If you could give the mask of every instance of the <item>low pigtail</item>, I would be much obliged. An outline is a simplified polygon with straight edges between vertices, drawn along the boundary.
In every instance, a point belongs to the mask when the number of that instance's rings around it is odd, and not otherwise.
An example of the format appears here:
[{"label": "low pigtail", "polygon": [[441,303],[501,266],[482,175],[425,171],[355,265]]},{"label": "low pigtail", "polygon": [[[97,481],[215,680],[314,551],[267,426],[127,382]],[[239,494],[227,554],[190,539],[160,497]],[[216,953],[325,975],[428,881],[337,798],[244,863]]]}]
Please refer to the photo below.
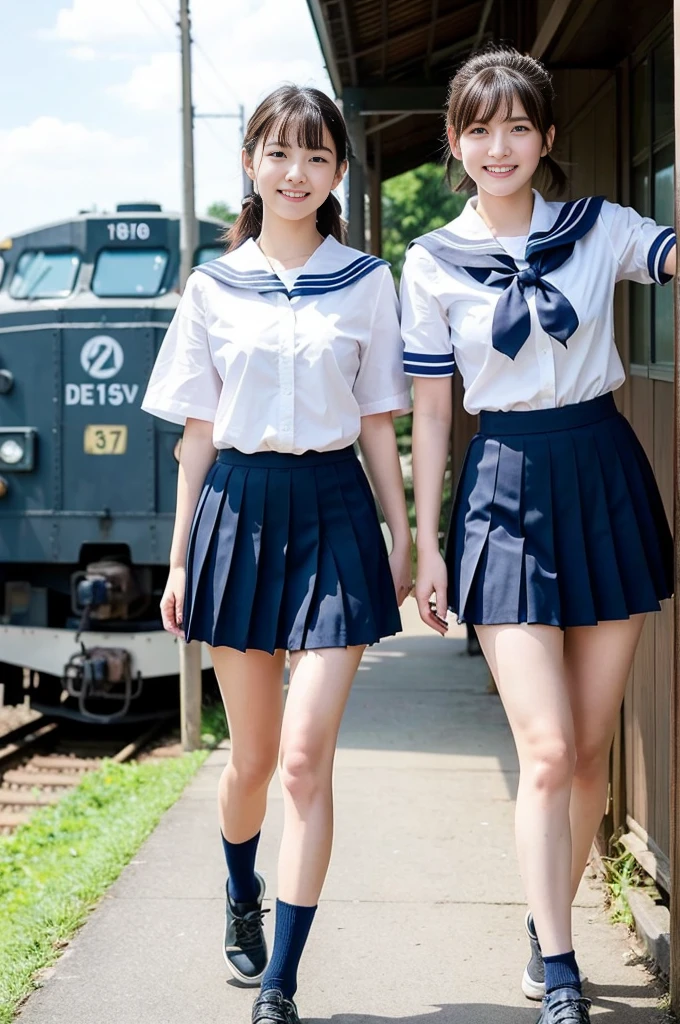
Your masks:
[{"label": "low pigtail", "polygon": [[549,154],[542,158],[541,165],[546,185],[546,191],[552,191],[558,195],[564,191],[568,184],[568,176],[558,162]]},{"label": "low pigtail", "polygon": [[241,212],[234,223],[229,225],[220,240],[226,243],[228,252],[237,248],[249,238],[257,238],[261,232],[263,217],[263,206],[261,196],[257,193],[252,193],[243,199]]},{"label": "low pigtail", "polygon": [[343,219],[341,213],[341,205],[335,194],[331,193],[317,211],[317,228],[320,234],[325,237],[332,235],[335,239],[343,244],[346,242],[346,223]]}]

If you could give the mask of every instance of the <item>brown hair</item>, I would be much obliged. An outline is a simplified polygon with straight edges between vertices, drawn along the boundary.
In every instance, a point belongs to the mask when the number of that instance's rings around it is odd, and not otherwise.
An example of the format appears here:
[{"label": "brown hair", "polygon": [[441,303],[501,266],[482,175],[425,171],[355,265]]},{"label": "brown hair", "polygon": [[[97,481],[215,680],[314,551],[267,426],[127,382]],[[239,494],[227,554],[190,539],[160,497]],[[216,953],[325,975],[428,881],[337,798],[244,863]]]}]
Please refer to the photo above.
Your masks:
[{"label": "brown hair", "polygon": [[[346,125],[340,110],[330,98],[317,89],[285,85],[275,90],[260,103],[248,122],[243,147],[252,159],[258,144],[275,126],[280,141],[287,146],[290,130],[296,131],[297,145],[310,150],[320,149],[323,145],[324,127],[330,133],[336,148],[338,167],[350,156],[351,147]],[[235,222],[228,228],[223,240],[228,243],[228,250],[233,250],[249,238],[257,237],[261,233],[263,213],[262,198],[254,192],[243,199],[241,212]],[[324,236],[332,235],[340,242],[345,242],[345,223],[341,216],[341,207],[337,198],[331,192],[317,211],[317,229]]]},{"label": "brown hair", "polygon": [[[554,93],[551,76],[541,62],[510,47],[492,46],[474,55],[463,64],[450,83],[446,124],[452,128],[457,140],[474,121],[489,122],[501,109],[510,119],[515,98],[522,104],[528,118],[547,144],[547,132],[554,123],[553,110]],[[567,184],[566,174],[555,160],[548,154],[541,158],[540,166],[547,190],[561,191]],[[455,160],[450,150],[446,162],[447,181],[457,191],[472,191],[477,186],[465,172],[458,184],[452,185],[452,173]]]}]

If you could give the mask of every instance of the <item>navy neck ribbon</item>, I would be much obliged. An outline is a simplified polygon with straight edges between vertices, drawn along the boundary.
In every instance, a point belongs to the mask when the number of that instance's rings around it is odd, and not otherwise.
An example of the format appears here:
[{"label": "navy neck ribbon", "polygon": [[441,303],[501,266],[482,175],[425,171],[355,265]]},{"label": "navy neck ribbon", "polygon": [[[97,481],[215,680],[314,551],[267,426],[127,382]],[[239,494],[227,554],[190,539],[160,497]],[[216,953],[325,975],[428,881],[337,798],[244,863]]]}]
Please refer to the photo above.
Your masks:
[{"label": "navy neck ribbon", "polygon": [[514,259],[493,239],[474,239],[458,237],[445,229],[437,230],[414,240],[411,244],[419,244],[444,264],[460,267],[482,284],[501,289],[502,293],[495,308],[492,326],[492,344],[495,349],[514,360],[530,334],[531,326],[530,313],[525,294],[528,288],[535,289],[537,314],[541,326],[546,333],[565,346],[580,324],[572,305],[562,292],[545,279],[545,275],[558,269],[572,256],[576,243],[592,229],[600,213],[605,197],[593,197],[565,203],[551,228],[546,231],[533,233],[528,238],[525,254],[529,266],[520,271]]}]

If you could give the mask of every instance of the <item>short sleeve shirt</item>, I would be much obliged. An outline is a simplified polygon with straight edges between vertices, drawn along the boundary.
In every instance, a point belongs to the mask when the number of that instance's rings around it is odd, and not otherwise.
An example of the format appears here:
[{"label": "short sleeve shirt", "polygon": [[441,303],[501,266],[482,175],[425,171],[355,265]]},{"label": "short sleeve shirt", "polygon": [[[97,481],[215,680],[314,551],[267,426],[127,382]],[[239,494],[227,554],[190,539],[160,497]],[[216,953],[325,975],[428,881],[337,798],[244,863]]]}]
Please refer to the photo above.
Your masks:
[{"label": "short sleeve shirt", "polygon": [[277,276],[252,238],[237,249],[196,269],[190,278],[156,360],[142,406],[148,412],[182,425],[190,417],[214,422],[213,440],[216,448],[235,447],[244,452],[271,450],[299,454],[308,450],[335,450],[352,444],[360,433],[362,416],[408,409],[409,387],[403,369],[397,295],[386,262],[343,245],[329,235],[303,267]]}]

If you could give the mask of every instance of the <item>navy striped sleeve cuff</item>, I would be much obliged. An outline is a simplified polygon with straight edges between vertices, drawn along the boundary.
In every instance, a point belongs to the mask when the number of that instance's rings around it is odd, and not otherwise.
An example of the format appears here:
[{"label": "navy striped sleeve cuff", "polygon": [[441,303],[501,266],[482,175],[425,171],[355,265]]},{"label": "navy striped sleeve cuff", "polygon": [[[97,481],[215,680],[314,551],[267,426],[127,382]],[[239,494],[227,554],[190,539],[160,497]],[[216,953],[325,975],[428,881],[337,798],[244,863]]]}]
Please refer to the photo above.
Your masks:
[{"label": "navy striped sleeve cuff", "polygon": [[411,376],[439,376],[444,377],[453,375],[455,368],[454,356],[452,352],[447,354],[427,354],[404,351],[404,372]]},{"label": "navy striped sleeve cuff", "polygon": [[669,254],[676,243],[675,231],[671,228],[664,228],[656,237],[650,248],[647,260],[648,270],[651,278],[657,283],[662,285],[668,283],[673,277],[663,272],[663,268]]}]

